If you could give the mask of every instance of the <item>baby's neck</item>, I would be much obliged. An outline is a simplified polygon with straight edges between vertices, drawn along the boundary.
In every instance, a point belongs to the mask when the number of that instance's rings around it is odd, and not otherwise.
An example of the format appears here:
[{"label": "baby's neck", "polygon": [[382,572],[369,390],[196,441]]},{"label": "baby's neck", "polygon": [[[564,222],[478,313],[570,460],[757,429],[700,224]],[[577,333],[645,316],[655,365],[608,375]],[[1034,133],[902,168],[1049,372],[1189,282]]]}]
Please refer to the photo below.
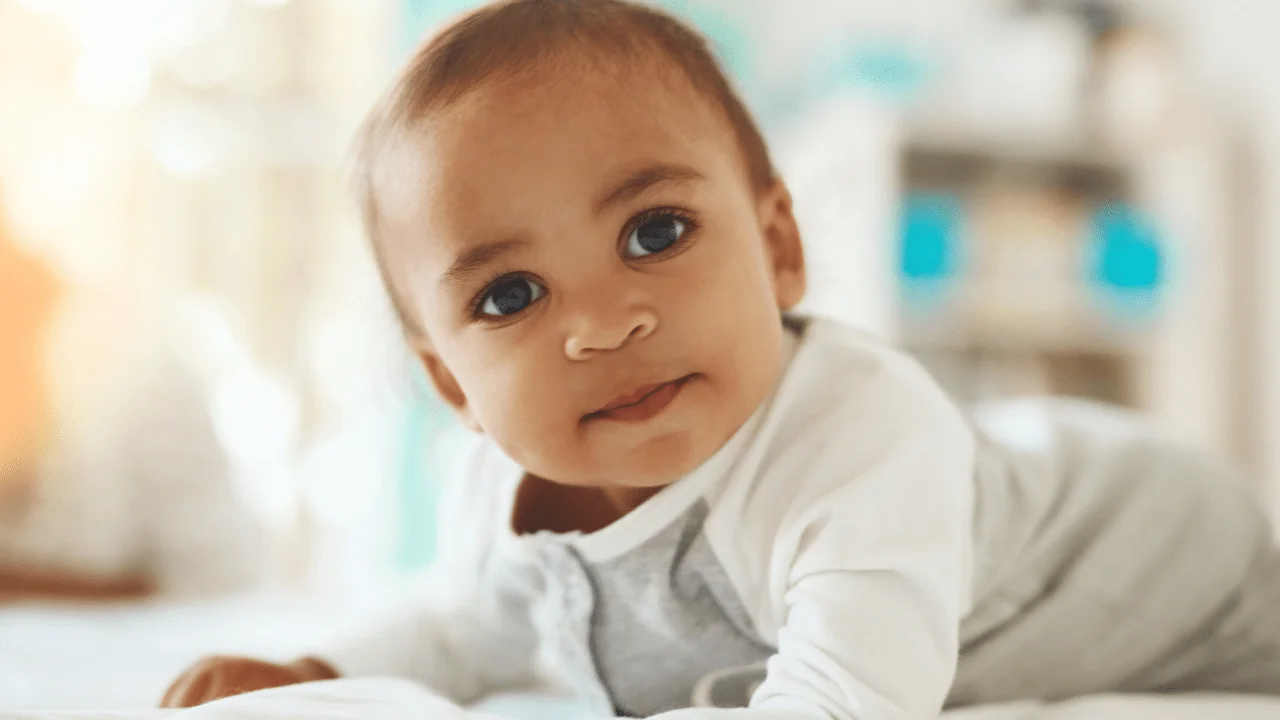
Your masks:
[{"label": "baby's neck", "polygon": [[629,513],[635,509],[662,490],[663,486],[658,487],[636,488],[600,488],[601,492],[609,502],[618,512],[620,517]]},{"label": "baby's neck", "polygon": [[632,511],[663,488],[612,488],[574,487],[557,484],[527,473],[523,478],[517,491],[511,520],[512,528],[517,534],[528,534],[541,531],[590,533],[607,527]]}]

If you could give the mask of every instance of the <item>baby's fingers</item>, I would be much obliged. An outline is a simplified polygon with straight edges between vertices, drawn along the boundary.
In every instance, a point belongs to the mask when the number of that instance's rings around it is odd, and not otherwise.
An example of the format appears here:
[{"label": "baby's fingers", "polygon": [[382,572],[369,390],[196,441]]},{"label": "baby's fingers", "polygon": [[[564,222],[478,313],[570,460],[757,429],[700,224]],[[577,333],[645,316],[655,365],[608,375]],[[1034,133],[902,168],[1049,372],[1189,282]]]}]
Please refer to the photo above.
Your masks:
[{"label": "baby's fingers", "polygon": [[212,679],[211,674],[206,668],[196,667],[185,672],[169,686],[160,703],[159,708],[186,708],[201,704],[208,693]]}]

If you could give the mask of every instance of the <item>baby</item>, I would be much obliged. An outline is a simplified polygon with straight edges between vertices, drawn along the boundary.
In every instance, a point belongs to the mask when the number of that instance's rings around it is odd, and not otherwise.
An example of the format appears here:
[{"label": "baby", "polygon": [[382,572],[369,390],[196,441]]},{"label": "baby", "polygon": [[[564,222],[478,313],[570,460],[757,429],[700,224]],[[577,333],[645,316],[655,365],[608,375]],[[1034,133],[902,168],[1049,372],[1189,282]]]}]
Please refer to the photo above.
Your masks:
[{"label": "baby", "polygon": [[[235,657],[206,659],[177,680],[163,702],[181,707],[248,690],[341,676],[379,675],[412,678],[460,703],[553,676],[602,715],[710,720],[735,712],[760,720],[928,718],[945,706],[1112,691],[1177,690],[1280,692],[1280,562],[1256,499],[1233,473],[1154,434],[1123,412],[1070,401],[1026,400],[960,411],[914,361],[855,330],[790,312],[806,291],[802,246],[789,197],[756,127],[697,35],[665,14],[621,0],[509,0],[468,15],[424,46],[368,121],[358,159],[367,229],[408,337],[440,395],[478,438],[463,480],[451,486],[443,515],[444,566],[437,593],[366,635],[286,666]],[[748,710],[690,707],[699,681],[729,668],[760,667]]]}]

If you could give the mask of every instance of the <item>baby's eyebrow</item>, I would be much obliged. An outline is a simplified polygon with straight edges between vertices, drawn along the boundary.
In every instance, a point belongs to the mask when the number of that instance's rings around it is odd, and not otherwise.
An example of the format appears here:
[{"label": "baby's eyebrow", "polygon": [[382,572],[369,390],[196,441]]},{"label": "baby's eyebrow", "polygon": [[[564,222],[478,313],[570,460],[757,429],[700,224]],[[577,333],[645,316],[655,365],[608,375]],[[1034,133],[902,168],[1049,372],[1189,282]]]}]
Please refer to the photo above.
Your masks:
[{"label": "baby's eyebrow", "polygon": [[[706,179],[701,173],[687,166],[676,164],[655,164],[633,173],[601,197],[596,206],[597,215],[603,213],[608,207],[628,200],[657,185],[693,182]],[[501,256],[529,245],[528,240],[516,238],[483,243],[462,252],[438,281],[441,286],[460,286],[477,270]]]},{"label": "baby's eyebrow", "polygon": [[525,247],[530,243],[526,240],[517,238],[484,243],[471,248],[461,253],[454,261],[450,267],[440,278],[439,282],[440,286],[451,285],[460,285],[477,270],[501,256],[508,253]]},{"label": "baby's eyebrow", "polygon": [[596,214],[601,214],[611,206],[629,200],[656,185],[674,183],[683,183],[704,180],[704,176],[694,169],[684,165],[668,164],[657,164],[645,168],[631,174],[627,178],[604,194],[596,205]]}]

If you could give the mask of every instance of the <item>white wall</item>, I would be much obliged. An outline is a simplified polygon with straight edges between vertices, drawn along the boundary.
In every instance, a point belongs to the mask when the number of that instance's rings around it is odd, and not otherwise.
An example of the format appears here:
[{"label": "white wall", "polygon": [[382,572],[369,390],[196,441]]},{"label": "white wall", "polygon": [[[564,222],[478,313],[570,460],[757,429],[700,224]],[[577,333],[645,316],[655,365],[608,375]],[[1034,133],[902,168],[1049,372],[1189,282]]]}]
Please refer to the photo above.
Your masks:
[{"label": "white wall", "polygon": [[1272,500],[1271,507],[1280,515],[1280,87],[1271,97],[1266,113],[1259,118],[1258,139],[1262,170],[1259,208],[1262,214],[1258,224],[1255,286],[1259,295],[1259,303],[1255,317],[1257,337],[1254,346],[1258,354],[1253,366],[1256,370],[1255,430],[1253,441],[1258,453],[1259,469],[1268,485]]},{"label": "white wall", "polygon": [[776,139],[773,149],[780,169],[793,194],[797,219],[804,237],[809,286],[801,310],[850,323],[883,337],[891,338],[897,313],[893,246],[884,239],[894,237],[899,193],[897,182],[899,124],[894,113],[884,106],[856,96],[834,97],[815,107],[783,137]]},{"label": "white wall", "polygon": [[1257,232],[1253,245],[1253,277],[1249,279],[1256,293],[1249,326],[1241,330],[1253,335],[1244,346],[1257,355],[1242,364],[1253,371],[1243,384],[1252,416],[1252,443],[1257,469],[1273,497],[1272,507],[1280,510],[1280,78],[1275,74],[1280,62],[1280,4],[1272,0],[1232,0],[1218,2],[1183,0],[1180,28],[1202,85],[1217,92],[1216,102],[1219,112],[1238,121],[1245,134],[1246,152],[1250,152],[1258,183],[1251,191],[1256,218],[1244,218]]}]

